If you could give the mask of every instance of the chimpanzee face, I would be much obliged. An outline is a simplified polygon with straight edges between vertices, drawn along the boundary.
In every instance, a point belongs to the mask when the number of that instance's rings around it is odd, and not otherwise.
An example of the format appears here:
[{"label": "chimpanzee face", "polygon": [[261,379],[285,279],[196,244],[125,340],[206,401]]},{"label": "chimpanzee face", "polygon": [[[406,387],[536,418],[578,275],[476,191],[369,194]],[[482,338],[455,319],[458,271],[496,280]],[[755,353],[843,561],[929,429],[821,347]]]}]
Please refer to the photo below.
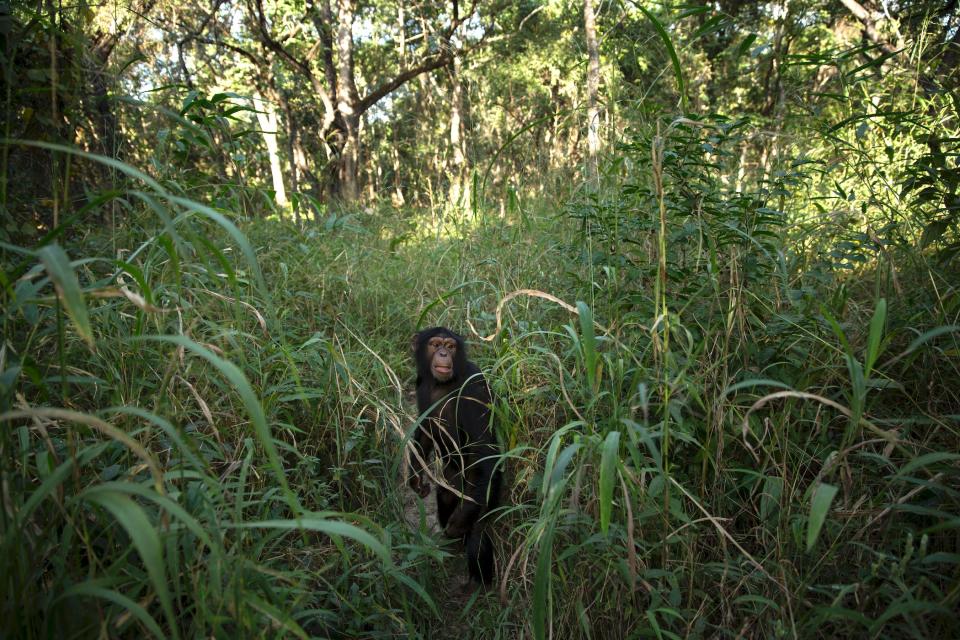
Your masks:
[{"label": "chimpanzee face", "polygon": [[464,376],[468,365],[466,347],[462,338],[452,331],[444,327],[433,327],[414,334],[411,341],[411,349],[417,368],[417,385],[428,378],[436,384],[444,385]]},{"label": "chimpanzee face", "polygon": [[457,342],[453,337],[441,335],[435,335],[428,340],[426,346],[426,356],[430,364],[431,373],[436,381],[443,383],[448,381],[454,376],[454,360],[457,350]]}]

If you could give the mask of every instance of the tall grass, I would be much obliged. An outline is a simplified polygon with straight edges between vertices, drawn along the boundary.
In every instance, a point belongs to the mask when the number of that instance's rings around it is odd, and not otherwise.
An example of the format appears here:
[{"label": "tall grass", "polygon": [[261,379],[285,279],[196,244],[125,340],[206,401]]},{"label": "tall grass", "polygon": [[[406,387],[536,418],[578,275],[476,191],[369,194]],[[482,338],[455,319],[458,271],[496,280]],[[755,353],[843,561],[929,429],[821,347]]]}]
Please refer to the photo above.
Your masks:
[{"label": "tall grass", "polygon": [[[239,221],[157,185],[133,183],[117,197],[129,218],[111,233],[69,238],[69,229],[31,247],[4,246],[3,549],[4,635],[234,635],[482,637],[891,636],[948,637],[956,631],[957,539],[956,368],[958,293],[947,274],[931,268],[900,273],[905,289],[938,291],[933,305],[857,283],[871,275],[824,270],[781,248],[789,235],[759,233],[780,219],[748,193],[726,198],[714,188],[695,229],[674,214],[686,183],[711,184],[703,169],[664,163],[662,194],[641,167],[620,193],[571,208],[603,246],[627,249],[579,254],[581,226],[534,209],[503,225],[410,234],[413,219],[375,211],[355,214],[350,225],[299,229],[277,220]],[[418,318],[471,332],[473,353],[496,387],[509,496],[495,523],[502,581],[496,590],[461,600],[454,587],[462,570],[444,540],[402,521],[401,436],[414,421],[405,396],[412,372],[405,346]],[[479,339],[497,329],[497,301],[523,288],[552,292],[567,305],[521,294],[503,305],[499,334],[489,343]],[[675,150],[696,146],[699,128],[678,128],[663,143]],[[658,275],[658,233],[668,251],[665,280]],[[656,211],[661,198],[667,225],[631,212]],[[637,157],[649,157],[649,140],[637,140]],[[652,284],[665,281],[659,303]],[[695,158],[690,150],[662,157]]]}]

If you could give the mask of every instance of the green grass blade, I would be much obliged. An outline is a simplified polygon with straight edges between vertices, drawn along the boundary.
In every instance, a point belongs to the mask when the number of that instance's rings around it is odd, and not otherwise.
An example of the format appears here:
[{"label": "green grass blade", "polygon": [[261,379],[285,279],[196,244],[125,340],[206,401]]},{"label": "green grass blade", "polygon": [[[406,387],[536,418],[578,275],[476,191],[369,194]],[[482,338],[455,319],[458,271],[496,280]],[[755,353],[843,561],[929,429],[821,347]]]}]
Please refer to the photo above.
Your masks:
[{"label": "green grass blade", "polygon": [[681,107],[685,111],[687,107],[686,86],[680,61],[675,48],[669,35],[661,22],[649,11],[635,2],[632,3],[649,19],[655,30],[664,44],[670,58],[680,97]]},{"label": "green grass blade", "polygon": [[721,397],[725,397],[738,391],[745,388],[751,388],[757,386],[767,386],[787,390],[793,390],[791,386],[782,382],[770,379],[758,378],[751,378],[732,385],[728,387],[722,392]]},{"label": "green grass blade", "polygon": [[288,637],[292,635],[303,640],[308,640],[309,636],[305,632],[288,613],[257,596],[255,592],[248,591],[244,591],[241,596],[242,602],[257,611],[264,615],[272,621],[271,628],[277,632],[277,637]]},{"label": "green grass blade", "polygon": [[169,196],[168,199],[188,209],[207,217],[215,222],[227,232],[240,249],[250,270],[254,276],[257,286],[265,300],[271,300],[271,296],[255,253],[246,235],[241,232],[234,223],[212,208],[189,199],[176,196]]},{"label": "green grass blade", "polygon": [[837,487],[824,483],[820,483],[816,489],[812,498],[810,513],[807,532],[807,552],[811,551],[816,543],[825,520],[833,500],[838,491]]},{"label": "green grass blade", "polygon": [[420,330],[422,327],[423,320],[432,309],[446,300],[462,289],[470,285],[482,283],[481,281],[475,280],[464,282],[443,293],[423,308],[418,317],[415,326],[415,330]]},{"label": "green grass blade", "polygon": [[880,353],[881,342],[886,319],[886,308],[887,306],[885,298],[881,298],[878,302],[871,321],[867,349],[865,356],[864,377],[869,378],[874,364]]},{"label": "green grass blade", "polygon": [[[919,468],[923,468],[941,462],[949,461],[951,462],[960,461],[960,454],[950,452],[940,451],[922,455],[912,460],[901,468],[896,475],[900,476],[904,476]],[[958,471],[955,467],[953,471]]]},{"label": "green grass blade", "polygon": [[110,513],[126,531],[143,562],[151,582],[167,618],[175,637],[179,637],[177,630],[177,621],[174,615],[163,559],[163,549],[159,533],[140,506],[127,496],[117,491],[99,486],[95,486],[83,492],[80,497],[102,507]]},{"label": "green grass blade", "polygon": [[403,584],[415,594],[428,606],[435,616],[441,616],[433,599],[427,592],[422,585],[411,577],[406,575],[401,569],[391,570],[390,574],[392,578]]},{"label": "green grass blade", "polygon": [[824,304],[820,304],[820,310],[821,314],[828,323],[828,324],[843,347],[844,353],[851,355],[852,351],[846,335],[840,324],[829,311]]},{"label": "green grass blade", "polygon": [[118,414],[138,417],[160,428],[175,446],[177,451],[189,462],[193,465],[194,469],[202,474],[208,472],[207,464],[201,460],[190,445],[195,443],[183,439],[174,426],[167,420],[143,409],[131,406],[122,406],[118,407],[111,407],[103,411],[104,414]]},{"label": "green grass blade", "polygon": [[[88,463],[110,446],[111,442],[105,442],[84,449],[77,458],[68,458],[49,474],[36,490],[32,492],[21,508],[15,513],[15,526],[20,527],[29,519],[33,511],[59,486],[65,482],[75,465],[82,467]],[[4,543],[15,538],[12,537],[4,537]]]},{"label": "green grass blade", "polygon": [[83,151],[71,146],[40,141],[0,138],[0,145],[8,145],[15,146],[22,145],[70,154],[100,163],[112,168],[132,178],[139,180],[158,193],[167,194],[166,190],[154,179],[145,173],[125,163],[109,157]]},{"label": "green grass blade", "polygon": [[614,485],[616,480],[619,458],[619,447],[620,431],[610,431],[602,444],[599,482],[600,516],[601,531],[606,535],[608,530],[611,517]]},{"label": "green grass blade", "polygon": [[370,533],[354,525],[341,521],[315,515],[310,515],[297,519],[283,519],[227,524],[225,527],[246,529],[304,530],[316,531],[331,536],[336,536],[349,538],[363,545],[375,553],[386,566],[392,566],[392,561],[388,549]]},{"label": "green grass blade", "polygon": [[152,616],[141,606],[136,602],[128,597],[113,590],[100,586],[89,581],[73,585],[65,590],[56,600],[59,600],[72,597],[83,596],[99,598],[113,603],[130,612],[156,638],[166,639],[166,636]]},{"label": "green grass blade", "polygon": [[546,636],[546,624],[550,614],[549,598],[552,573],[552,548],[554,529],[551,523],[547,523],[546,530],[540,543],[534,582],[533,607],[533,630],[535,640],[544,640]]},{"label": "green grass blade", "polygon": [[591,391],[595,393],[597,389],[597,358],[596,339],[594,331],[594,324],[592,312],[587,304],[581,301],[577,301],[576,305],[578,310],[581,329],[581,344],[582,346],[588,386]]},{"label": "green grass blade", "polygon": [[153,502],[176,518],[209,549],[214,549],[212,540],[200,523],[181,506],[170,498],[160,494],[146,486],[124,482],[106,482],[99,486],[106,490],[110,490],[132,496],[138,496]]},{"label": "green grass blade", "polygon": [[574,442],[563,449],[557,457],[556,464],[551,473],[547,493],[549,499],[557,486],[561,484],[565,477],[566,470],[575,455],[582,445],[578,442]]},{"label": "green grass blade", "polygon": [[938,327],[925,332],[911,342],[905,351],[904,355],[911,353],[931,339],[938,337],[942,335],[955,332],[960,333],[960,325],[947,325]]},{"label": "green grass blade", "polygon": [[554,435],[548,448],[543,469],[543,475],[541,489],[541,493],[544,499],[547,497],[550,486],[550,479],[556,460],[562,440],[559,433]]},{"label": "green grass blade", "polygon": [[54,243],[42,247],[37,254],[54,284],[57,294],[80,336],[85,340],[92,351],[96,348],[87,309],[79,282],[66,253],[58,244]]}]

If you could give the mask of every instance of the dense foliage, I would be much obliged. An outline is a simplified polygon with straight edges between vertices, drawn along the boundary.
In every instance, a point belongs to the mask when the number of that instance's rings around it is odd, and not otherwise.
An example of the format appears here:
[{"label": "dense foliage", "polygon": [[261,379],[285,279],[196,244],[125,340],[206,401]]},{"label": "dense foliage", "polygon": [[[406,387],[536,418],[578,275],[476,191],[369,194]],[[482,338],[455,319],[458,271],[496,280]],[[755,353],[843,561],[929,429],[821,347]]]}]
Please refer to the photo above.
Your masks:
[{"label": "dense foliage", "polygon": [[[638,0],[448,3],[401,0],[216,0],[203,6],[167,0],[118,0],[105,4],[0,4],[4,127],[0,179],[0,633],[5,637],[363,637],[482,638],[871,637],[952,638],[960,635],[960,61],[958,2],[819,0],[658,4]],[[465,333],[472,355],[492,384],[506,479],[505,506],[493,515],[500,583],[491,590],[462,590],[462,553],[437,531],[432,511],[403,486],[405,446],[418,419],[411,395],[410,333],[437,323]]]}]

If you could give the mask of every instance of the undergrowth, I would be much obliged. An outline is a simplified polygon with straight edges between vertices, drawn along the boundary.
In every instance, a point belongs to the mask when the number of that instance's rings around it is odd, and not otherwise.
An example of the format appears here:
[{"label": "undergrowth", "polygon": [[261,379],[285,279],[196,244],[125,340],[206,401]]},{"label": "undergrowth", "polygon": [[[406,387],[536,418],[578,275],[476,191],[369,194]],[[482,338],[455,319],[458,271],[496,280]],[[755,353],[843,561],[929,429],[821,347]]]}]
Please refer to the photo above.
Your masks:
[{"label": "undergrowth", "polygon": [[[3,476],[0,628],[5,636],[310,637],[955,637],[960,589],[958,273],[912,243],[828,237],[820,227],[790,224],[819,177],[802,163],[784,166],[774,180],[732,190],[706,151],[734,142],[738,125],[720,119],[642,130],[619,150],[630,166],[611,169],[602,190],[583,192],[568,203],[514,201],[501,216],[485,209],[444,221],[425,212],[384,209],[343,210],[303,229],[281,219],[235,217],[240,207],[220,190],[216,209],[185,195],[172,180],[149,178],[127,165],[106,161],[128,180],[37,242],[3,245],[0,462]],[[404,519],[403,447],[417,418],[411,404],[410,333],[432,323],[460,330],[494,387],[507,476],[505,505],[495,516],[500,585],[468,596],[451,593],[463,569],[450,542]]]}]

